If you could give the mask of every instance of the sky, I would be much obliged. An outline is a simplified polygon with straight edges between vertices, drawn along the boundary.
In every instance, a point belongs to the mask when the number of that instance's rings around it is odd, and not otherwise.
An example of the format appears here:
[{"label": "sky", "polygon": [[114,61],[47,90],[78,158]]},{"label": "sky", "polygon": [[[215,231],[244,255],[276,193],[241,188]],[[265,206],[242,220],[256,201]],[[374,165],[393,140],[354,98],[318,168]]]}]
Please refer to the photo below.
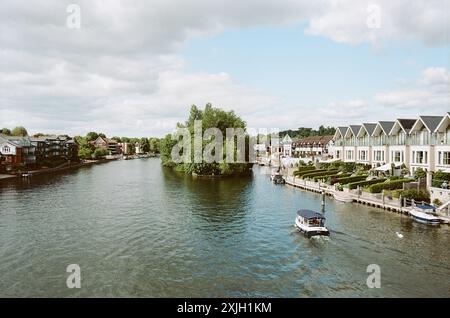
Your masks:
[{"label": "sky", "polygon": [[419,115],[442,115],[450,109],[450,0],[329,0],[308,1],[298,0],[126,0],[70,0],[0,1],[0,127],[25,126],[29,132],[83,135],[90,131],[103,132],[110,136],[163,136],[172,131],[177,123],[185,121],[192,103],[202,108],[207,103],[229,110],[233,110],[247,122],[248,127],[259,129],[294,129],[301,127],[335,126],[404,118],[415,118]]}]

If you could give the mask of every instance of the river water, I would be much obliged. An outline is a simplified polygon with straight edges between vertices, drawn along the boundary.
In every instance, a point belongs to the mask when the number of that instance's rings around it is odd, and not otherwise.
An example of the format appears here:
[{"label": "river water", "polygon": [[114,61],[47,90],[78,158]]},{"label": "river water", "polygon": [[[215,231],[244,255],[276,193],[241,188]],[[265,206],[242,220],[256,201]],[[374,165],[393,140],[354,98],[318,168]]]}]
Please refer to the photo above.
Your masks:
[{"label": "river water", "polygon": [[[162,168],[158,159],[118,161],[55,175],[34,177],[28,181],[21,180],[0,184],[0,296],[37,297],[406,297],[450,297],[450,226],[433,228],[413,222],[405,216],[356,204],[342,204],[327,198],[325,214],[331,237],[308,239],[296,231],[293,225],[297,209],[302,208],[320,210],[320,196],[287,186],[275,186],[269,180],[266,168],[255,167],[253,176],[246,178],[216,179],[196,179]],[[68,264],[78,264],[81,269],[81,289],[69,289],[66,285]],[[381,289],[369,289],[366,284],[368,264],[378,264],[381,270]],[[395,232],[403,233],[401,240]]]}]

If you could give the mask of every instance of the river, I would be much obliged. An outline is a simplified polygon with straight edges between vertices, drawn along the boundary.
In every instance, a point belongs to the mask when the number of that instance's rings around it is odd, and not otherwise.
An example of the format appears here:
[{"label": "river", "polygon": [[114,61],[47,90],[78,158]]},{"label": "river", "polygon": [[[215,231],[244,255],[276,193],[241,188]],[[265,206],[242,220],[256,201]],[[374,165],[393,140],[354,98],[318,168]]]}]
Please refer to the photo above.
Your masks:
[{"label": "river", "polygon": [[[162,168],[158,159],[141,159],[108,163],[58,174],[0,183],[0,296],[7,297],[450,297],[450,227],[445,225],[437,228],[415,223],[405,216],[361,205],[338,203],[327,197],[325,214],[331,234],[329,238],[308,239],[296,231],[293,224],[298,208],[320,209],[320,196],[288,186],[275,186],[269,180],[266,168],[255,167],[251,178],[196,179]],[[68,264],[78,264],[81,269],[81,289],[69,289],[66,285]],[[366,284],[368,264],[378,264],[381,270],[381,288],[369,289]],[[401,240],[395,232],[405,235]]]}]

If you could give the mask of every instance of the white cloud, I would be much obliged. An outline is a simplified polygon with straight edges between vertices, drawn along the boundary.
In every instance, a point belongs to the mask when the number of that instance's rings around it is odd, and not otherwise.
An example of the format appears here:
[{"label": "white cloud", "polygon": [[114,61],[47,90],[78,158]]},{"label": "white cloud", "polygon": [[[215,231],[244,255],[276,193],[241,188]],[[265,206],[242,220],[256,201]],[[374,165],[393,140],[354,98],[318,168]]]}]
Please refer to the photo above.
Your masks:
[{"label": "white cloud", "polygon": [[[380,30],[368,30],[366,23],[368,1],[249,0],[245,1],[210,0],[96,1],[80,0],[82,23],[79,31],[66,28],[66,7],[72,0],[50,0],[35,2],[20,0],[10,1],[0,0],[0,126],[25,125],[32,131],[83,133],[93,129],[108,133],[139,136],[164,133],[184,118],[188,107],[194,103],[202,106],[208,102],[238,112],[252,127],[293,127],[320,123],[325,115],[339,122],[345,115],[356,119],[371,110],[364,102],[332,103],[322,108],[300,105],[283,106],[281,98],[241,85],[227,73],[188,72],[178,50],[193,37],[214,35],[226,29],[273,25],[279,26],[309,22],[308,33],[323,36],[338,42],[354,44],[390,41],[406,38],[417,39],[429,45],[441,45],[449,42],[441,36],[448,30],[446,11],[442,8],[448,1],[415,1],[413,5],[400,0],[393,4],[387,1],[369,1],[380,5],[382,12],[382,26]],[[448,74],[439,69],[429,69],[415,90],[408,89],[403,92],[387,92],[377,97],[381,104],[402,106],[411,103],[418,105],[425,99],[437,105],[443,101],[443,79],[448,79]]]}]

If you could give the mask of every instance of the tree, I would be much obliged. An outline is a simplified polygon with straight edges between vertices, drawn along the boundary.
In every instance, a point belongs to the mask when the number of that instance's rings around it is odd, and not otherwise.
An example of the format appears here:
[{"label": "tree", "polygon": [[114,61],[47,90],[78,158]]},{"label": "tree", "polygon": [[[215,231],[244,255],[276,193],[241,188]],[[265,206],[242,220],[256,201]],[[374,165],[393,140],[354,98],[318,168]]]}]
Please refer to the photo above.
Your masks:
[{"label": "tree", "polygon": [[99,136],[99,134],[95,132],[89,132],[86,136],[86,138],[88,142],[93,141],[95,141]]},{"label": "tree", "polygon": [[417,179],[421,178],[425,178],[426,176],[426,172],[425,170],[421,168],[417,168],[414,173],[414,177]]},{"label": "tree", "polygon": [[107,149],[103,148],[96,148],[93,154],[93,158],[95,159],[99,159],[103,158],[108,155],[109,155],[109,151]]},{"label": "tree", "polygon": [[11,130],[7,128],[3,128],[2,130],[1,128],[0,134],[6,135],[7,136],[11,136]]},{"label": "tree", "polygon": [[[194,162],[194,151],[192,151],[190,161],[178,164],[174,163],[171,156],[172,149],[177,144],[177,140],[172,140],[172,135],[167,135],[160,143],[160,150],[162,163],[166,166],[174,166],[179,170],[189,174],[208,175],[236,175],[249,173],[251,166],[248,162],[248,151],[245,152],[245,163],[227,162],[223,160],[212,162]],[[245,133],[246,123],[232,111],[225,111],[219,108],[214,108],[211,104],[207,104],[203,110],[198,109],[195,105],[191,106],[190,112],[187,121],[183,124],[177,124],[178,127],[186,127],[191,135],[191,141],[193,141],[194,133],[194,124],[195,120],[202,120],[202,130],[203,134],[209,128],[215,128],[219,129],[223,137],[222,143],[223,153],[223,159],[226,159],[226,130],[229,128],[241,128]],[[202,151],[205,151],[206,147],[210,144],[211,140],[202,140]],[[248,135],[245,136],[246,149],[248,149],[249,139]],[[234,149],[234,156],[238,156],[238,150],[235,142]],[[215,155],[215,148],[212,155]]]},{"label": "tree", "polygon": [[118,143],[122,143],[122,138],[120,137],[114,136],[116,137],[112,137],[112,140],[114,140],[118,142]]},{"label": "tree", "polygon": [[155,153],[159,153],[160,151],[160,139],[158,138],[152,138],[154,137],[150,138],[149,139],[150,152]]},{"label": "tree", "polygon": [[18,136],[23,137],[28,136],[28,132],[27,131],[24,127],[20,126],[18,126],[13,129],[11,133],[12,136]]},{"label": "tree", "polygon": [[141,138],[140,142],[139,140],[139,145],[141,152],[148,153],[150,151],[150,147],[149,140],[146,138]]},{"label": "tree", "polygon": [[93,153],[92,149],[85,147],[80,147],[79,150],[79,158],[85,160],[93,159],[92,158]]}]

